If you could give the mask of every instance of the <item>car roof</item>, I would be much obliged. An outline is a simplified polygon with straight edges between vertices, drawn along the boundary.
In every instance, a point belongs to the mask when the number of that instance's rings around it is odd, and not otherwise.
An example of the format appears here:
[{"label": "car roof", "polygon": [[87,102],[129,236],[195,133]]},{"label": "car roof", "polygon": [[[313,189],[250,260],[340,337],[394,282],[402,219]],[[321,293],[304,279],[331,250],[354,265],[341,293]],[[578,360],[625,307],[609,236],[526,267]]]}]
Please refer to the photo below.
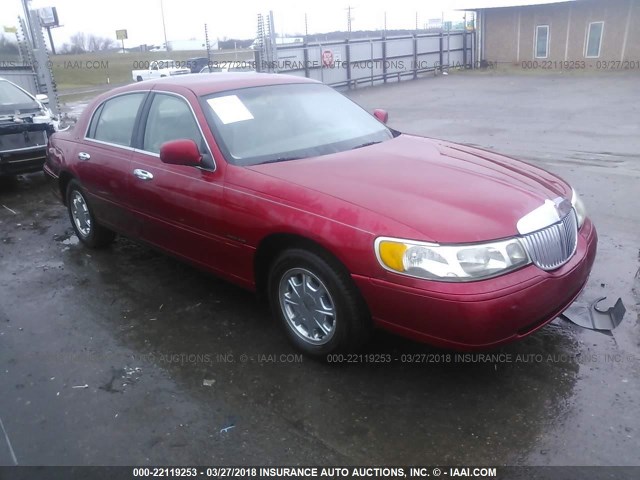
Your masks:
[{"label": "car roof", "polygon": [[186,88],[190,90],[196,95],[201,96],[225,91],[252,87],[299,83],[321,83],[321,82],[303,77],[290,75],[247,72],[219,72],[221,73],[198,74],[189,74],[142,81],[115,90],[109,93],[121,93],[125,91],[133,91],[141,89],[152,90],[179,88]]}]

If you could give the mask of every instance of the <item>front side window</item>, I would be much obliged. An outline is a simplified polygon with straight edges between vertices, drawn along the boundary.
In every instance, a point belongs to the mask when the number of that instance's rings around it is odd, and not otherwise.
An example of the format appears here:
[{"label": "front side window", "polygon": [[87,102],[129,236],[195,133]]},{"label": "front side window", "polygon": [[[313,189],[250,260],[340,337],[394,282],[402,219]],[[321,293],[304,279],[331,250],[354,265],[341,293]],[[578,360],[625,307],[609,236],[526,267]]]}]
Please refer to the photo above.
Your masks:
[{"label": "front side window", "polygon": [[131,140],[136,118],[143,99],[146,93],[134,93],[119,96],[106,101],[94,114],[94,119],[92,120],[88,137],[97,140],[124,146],[131,146]]},{"label": "front side window", "polygon": [[159,153],[162,144],[171,140],[186,139],[192,139],[202,150],[203,139],[191,109],[184,99],[173,95],[159,93],[154,96],[147,119],[142,149],[148,152]]},{"label": "front side window", "polygon": [[535,50],[535,58],[547,58],[549,54],[549,25],[540,25],[536,27]]},{"label": "front side window", "polygon": [[586,49],[585,56],[588,58],[596,58],[600,56],[601,45],[602,41],[603,31],[604,22],[593,22],[589,24],[587,34]]},{"label": "front side window", "polygon": [[393,137],[390,130],[359,106],[331,88],[320,84],[282,84],[232,90],[203,97],[202,102],[210,126],[229,162],[242,166],[326,155],[385,141]]}]

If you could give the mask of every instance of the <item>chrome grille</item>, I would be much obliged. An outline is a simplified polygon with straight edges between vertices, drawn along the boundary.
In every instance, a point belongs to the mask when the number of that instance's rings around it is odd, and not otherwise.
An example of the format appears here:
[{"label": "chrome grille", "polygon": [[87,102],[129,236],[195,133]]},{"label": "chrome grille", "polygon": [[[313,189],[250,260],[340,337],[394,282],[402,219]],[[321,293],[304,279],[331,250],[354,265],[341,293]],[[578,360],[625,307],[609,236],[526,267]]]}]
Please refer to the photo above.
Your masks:
[{"label": "chrome grille", "polygon": [[565,217],[558,222],[540,230],[527,234],[522,237],[522,241],[532,261],[540,268],[544,270],[552,270],[558,268],[569,260],[575,252],[577,245],[577,218],[573,208]]}]

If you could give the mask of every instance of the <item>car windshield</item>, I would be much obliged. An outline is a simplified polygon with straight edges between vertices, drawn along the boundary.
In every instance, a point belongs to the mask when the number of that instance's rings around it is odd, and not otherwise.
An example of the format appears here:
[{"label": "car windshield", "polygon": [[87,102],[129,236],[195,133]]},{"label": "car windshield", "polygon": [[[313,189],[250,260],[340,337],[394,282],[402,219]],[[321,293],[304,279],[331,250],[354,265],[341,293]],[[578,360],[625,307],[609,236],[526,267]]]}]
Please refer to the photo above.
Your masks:
[{"label": "car windshield", "polygon": [[214,94],[203,97],[203,106],[210,126],[227,159],[232,163],[243,166],[326,155],[385,141],[393,137],[392,132],[370,114],[353,102],[331,88],[321,84],[283,84],[248,88]]},{"label": "car windshield", "polygon": [[0,80],[0,112],[6,112],[15,113],[16,110],[24,110],[38,108],[40,107],[33,98],[15,85],[5,80]]}]

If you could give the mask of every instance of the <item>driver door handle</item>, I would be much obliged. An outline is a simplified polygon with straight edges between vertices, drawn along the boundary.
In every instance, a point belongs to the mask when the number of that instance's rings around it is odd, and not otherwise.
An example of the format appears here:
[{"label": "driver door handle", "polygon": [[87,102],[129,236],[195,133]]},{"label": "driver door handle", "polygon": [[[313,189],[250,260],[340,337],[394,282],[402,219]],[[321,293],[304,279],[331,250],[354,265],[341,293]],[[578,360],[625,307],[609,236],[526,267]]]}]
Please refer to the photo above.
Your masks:
[{"label": "driver door handle", "polygon": [[89,160],[91,158],[89,153],[83,152],[79,152],[78,154],[78,158],[83,161]]},{"label": "driver door handle", "polygon": [[153,179],[153,174],[150,172],[140,169],[135,169],[133,172],[134,176],[142,180],[148,181]]}]

